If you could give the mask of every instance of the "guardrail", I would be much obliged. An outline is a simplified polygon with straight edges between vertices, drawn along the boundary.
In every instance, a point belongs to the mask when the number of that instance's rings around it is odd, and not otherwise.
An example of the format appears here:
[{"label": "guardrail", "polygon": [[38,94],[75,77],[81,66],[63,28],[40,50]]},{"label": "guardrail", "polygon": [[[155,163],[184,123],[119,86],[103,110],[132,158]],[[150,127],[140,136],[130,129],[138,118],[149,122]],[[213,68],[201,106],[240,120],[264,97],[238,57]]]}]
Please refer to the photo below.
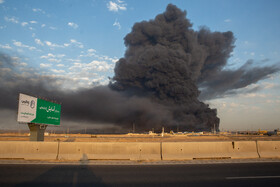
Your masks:
[{"label": "guardrail", "polygon": [[2,141],[0,144],[0,159],[14,159],[37,160],[182,160],[205,159],[233,159],[256,158],[280,158],[280,141],[234,141],[212,142],[38,142],[16,141]]}]

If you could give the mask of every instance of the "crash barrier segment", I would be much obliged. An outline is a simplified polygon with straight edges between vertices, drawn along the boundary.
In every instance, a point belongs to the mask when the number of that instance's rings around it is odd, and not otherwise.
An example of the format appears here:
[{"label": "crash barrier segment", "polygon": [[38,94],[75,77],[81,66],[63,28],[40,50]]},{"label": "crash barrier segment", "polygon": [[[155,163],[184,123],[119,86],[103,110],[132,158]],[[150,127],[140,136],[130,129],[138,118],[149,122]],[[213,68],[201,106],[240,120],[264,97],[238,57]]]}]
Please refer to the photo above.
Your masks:
[{"label": "crash barrier segment", "polygon": [[160,142],[136,142],[138,143],[132,142],[92,142],[94,143],[86,142],[60,142],[58,159],[61,160],[161,160],[160,147]]},{"label": "crash barrier segment", "polygon": [[15,159],[36,160],[54,160],[57,158],[58,148],[58,143],[56,142],[37,142],[17,141],[0,141],[0,159]]},{"label": "crash barrier segment", "polygon": [[280,158],[280,141],[257,141],[258,148],[258,152],[259,152],[261,158]]},{"label": "crash barrier segment", "polygon": [[252,158],[280,158],[280,141],[257,141],[213,142],[136,142],[92,142],[94,143],[86,142],[38,142],[16,141],[0,141],[0,159],[15,159],[38,160],[52,160],[56,159],[65,160],[115,160],[181,160],[204,159],[210,159],[229,158],[233,159]]},{"label": "crash barrier segment", "polygon": [[252,141],[238,141],[234,142],[162,142],[162,160],[183,160],[204,159],[232,159],[255,158],[259,158],[257,151],[256,142]]}]

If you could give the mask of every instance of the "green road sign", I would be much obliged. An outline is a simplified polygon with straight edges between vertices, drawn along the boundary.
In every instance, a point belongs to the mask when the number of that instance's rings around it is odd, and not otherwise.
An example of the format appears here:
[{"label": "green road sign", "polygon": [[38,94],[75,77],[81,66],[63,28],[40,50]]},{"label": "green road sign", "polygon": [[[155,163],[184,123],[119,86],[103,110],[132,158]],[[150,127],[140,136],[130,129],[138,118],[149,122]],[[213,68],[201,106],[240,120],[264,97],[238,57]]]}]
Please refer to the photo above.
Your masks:
[{"label": "green road sign", "polygon": [[42,124],[55,125],[60,125],[61,105],[56,103],[51,102],[41,99],[23,94],[20,94],[19,97],[18,118],[17,122],[32,123]]}]

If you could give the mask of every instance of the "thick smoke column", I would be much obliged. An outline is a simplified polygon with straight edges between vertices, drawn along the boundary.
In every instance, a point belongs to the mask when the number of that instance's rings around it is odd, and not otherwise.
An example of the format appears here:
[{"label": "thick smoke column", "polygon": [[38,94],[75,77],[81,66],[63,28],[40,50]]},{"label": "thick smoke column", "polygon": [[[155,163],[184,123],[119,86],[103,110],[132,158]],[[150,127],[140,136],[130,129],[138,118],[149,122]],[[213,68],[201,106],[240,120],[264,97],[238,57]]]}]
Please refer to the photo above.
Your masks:
[{"label": "thick smoke column", "polygon": [[[240,89],[266,78],[280,69],[278,65],[258,67],[253,67],[253,61],[249,61],[237,70],[223,70],[233,49],[234,38],[232,32],[211,32],[206,28],[202,28],[198,31],[194,31],[190,22],[186,17],[186,11],[182,11],[173,5],[168,5],[166,10],[163,14],[159,14],[154,20],[140,22],[134,25],[131,32],[125,37],[126,53],[115,65],[115,74],[108,86],[101,86],[73,91],[61,89],[66,78],[41,75],[31,69],[22,70],[19,65],[19,61],[14,58],[0,52],[0,110],[6,109],[16,111],[17,107],[17,99],[19,92],[56,100],[62,103],[62,119],[66,120],[91,123],[112,124],[119,126],[125,129],[130,129],[134,123],[138,130],[144,130],[159,129],[163,126],[168,129],[177,129],[189,131],[211,130],[214,126],[219,129],[219,121],[216,110],[201,102],[197,99],[211,99],[233,94]],[[198,91],[198,85],[202,92]]]},{"label": "thick smoke column", "polygon": [[148,22],[144,21],[133,26],[132,31],[125,38],[125,42],[127,49],[125,56],[117,62],[115,69],[115,75],[111,87],[116,90],[150,98],[152,102],[158,103],[167,107],[172,115],[172,120],[166,122],[161,125],[178,126],[185,130],[209,130],[215,126],[218,128],[219,120],[215,109],[211,109],[205,104],[198,100],[199,91],[196,85],[198,81],[202,81],[208,77],[213,71],[218,71],[220,66],[226,64],[226,61],[232,51],[234,38],[232,32],[227,32],[223,33],[217,32],[212,33],[204,28],[197,32],[191,28],[192,25],[186,17],[186,12],[179,9],[173,5],[168,5],[166,12],[157,16],[155,19]]}]

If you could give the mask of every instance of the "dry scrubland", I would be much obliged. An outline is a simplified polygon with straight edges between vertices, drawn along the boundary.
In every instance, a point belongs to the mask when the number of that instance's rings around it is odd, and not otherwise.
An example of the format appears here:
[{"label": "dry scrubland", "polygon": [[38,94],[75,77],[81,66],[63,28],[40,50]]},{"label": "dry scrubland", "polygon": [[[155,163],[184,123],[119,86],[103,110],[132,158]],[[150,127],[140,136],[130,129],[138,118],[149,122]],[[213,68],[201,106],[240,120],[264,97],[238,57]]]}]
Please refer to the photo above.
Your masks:
[{"label": "dry scrubland", "polygon": [[[147,135],[149,134],[121,134],[123,135],[114,134],[58,134],[45,135],[45,141],[48,142],[60,141],[65,142],[186,142],[209,141],[247,141],[251,140],[255,141],[257,140],[272,141],[280,140],[280,136],[252,135],[184,135],[186,134],[179,135],[165,134],[162,138],[161,134]],[[29,141],[29,137],[28,134],[8,133],[4,134],[0,134],[0,141]]]}]

